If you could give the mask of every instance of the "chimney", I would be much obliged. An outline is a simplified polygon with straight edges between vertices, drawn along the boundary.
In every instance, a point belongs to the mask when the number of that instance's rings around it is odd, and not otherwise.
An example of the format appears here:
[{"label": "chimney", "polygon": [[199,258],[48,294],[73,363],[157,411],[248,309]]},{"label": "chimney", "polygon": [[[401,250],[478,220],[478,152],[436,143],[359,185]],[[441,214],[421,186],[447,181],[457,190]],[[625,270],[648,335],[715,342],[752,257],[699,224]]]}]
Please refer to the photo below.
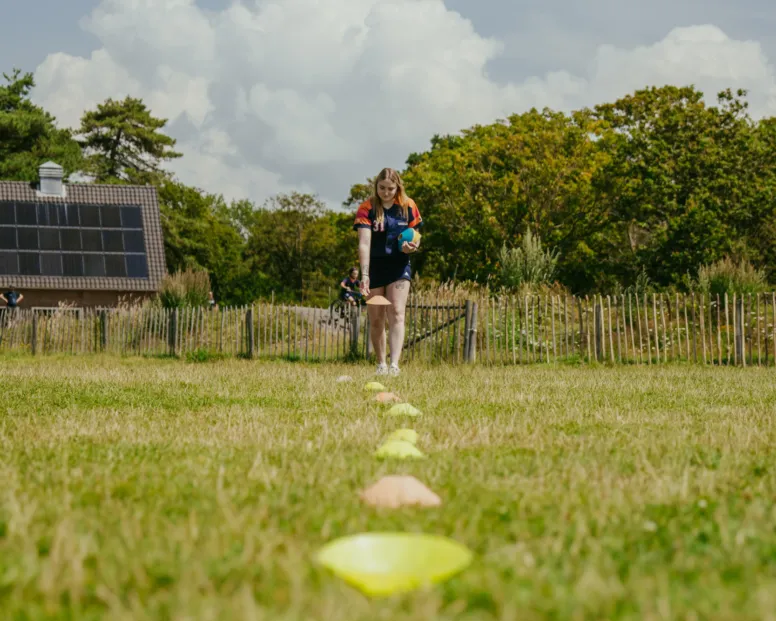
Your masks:
[{"label": "chimney", "polygon": [[63,176],[63,168],[50,160],[39,167],[40,184],[39,189],[40,194],[46,196],[53,196],[64,197]]}]

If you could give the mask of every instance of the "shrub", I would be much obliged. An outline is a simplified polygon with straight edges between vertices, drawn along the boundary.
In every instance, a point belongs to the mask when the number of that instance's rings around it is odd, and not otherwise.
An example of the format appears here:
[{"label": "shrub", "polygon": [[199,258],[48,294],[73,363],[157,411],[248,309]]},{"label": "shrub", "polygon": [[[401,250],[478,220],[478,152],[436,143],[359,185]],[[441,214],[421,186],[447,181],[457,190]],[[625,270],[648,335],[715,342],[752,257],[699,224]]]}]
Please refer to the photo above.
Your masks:
[{"label": "shrub", "polygon": [[165,276],[159,296],[162,307],[167,308],[177,308],[189,306],[196,307],[208,305],[211,286],[209,274],[206,270],[197,271],[187,268],[184,272],[179,271],[174,274]]},{"label": "shrub", "polygon": [[712,264],[701,266],[698,271],[697,287],[703,293],[714,296],[718,294],[722,297],[726,293],[730,295],[735,294],[754,294],[768,291],[768,284],[765,271],[756,269],[746,258],[736,262],[726,257]]},{"label": "shrub", "polygon": [[521,289],[526,285],[533,287],[551,283],[555,275],[558,258],[558,252],[543,249],[540,237],[527,230],[521,242],[520,247],[509,249],[504,245],[501,250],[499,257],[500,270],[496,277],[498,284],[507,289],[513,291]]}]

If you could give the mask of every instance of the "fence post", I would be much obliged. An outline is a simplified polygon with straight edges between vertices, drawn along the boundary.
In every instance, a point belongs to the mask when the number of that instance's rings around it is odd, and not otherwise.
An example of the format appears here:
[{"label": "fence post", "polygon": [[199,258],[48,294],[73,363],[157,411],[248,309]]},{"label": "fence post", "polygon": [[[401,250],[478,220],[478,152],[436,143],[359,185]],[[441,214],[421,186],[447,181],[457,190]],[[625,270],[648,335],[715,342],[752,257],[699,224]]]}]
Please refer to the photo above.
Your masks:
[{"label": "fence post", "polygon": [[469,361],[469,344],[470,336],[469,331],[471,327],[471,318],[472,304],[471,300],[466,300],[465,305],[464,335],[463,351],[464,353],[464,361],[467,362]]},{"label": "fence post", "polygon": [[467,340],[466,361],[473,364],[476,360],[476,345],[477,323],[477,313],[478,307],[477,302],[471,302],[469,326],[467,332]]},{"label": "fence post", "polygon": [[31,347],[31,352],[33,356],[36,355],[37,349],[37,331],[38,315],[33,309],[32,314],[32,324]]},{"label": "fence post", "polygon": [[104,309],[100,311],[99,325],[100,333],[100,348],[103,353],[107,347],[107,311]]},{"label": "fence post", "polygon": [[251,307],[246,310],[247,353],[247,357],[251,360],[254,356],[254,327],[253,308]]},{"label": "fence post", "polygon": [[351,315],[351,342],[350,346],[352,359],[356,359],[359,357],[358,352],[358,345],[360,330],[360,307],[357,305],[351,307],[350,311]]},{"label": "fence post", "polygon": [[177,356],[177,338],[178,316],[178,308],[174,308],[170,314],[169,320],[168,339],[169,354],[172,356]]},{"label": "fence post", "polygon": [[598,303],[596,298],[594,309],[594,332],[595,354],[596,361],[601,361],[602,357],[602,336],[603,328],[602,305]]},{"label": "fence post", "polygon": [[744,350],[744,317],[743,294],[736,299],[736,324],[734,329],[735,333],[735,344],[738,363],[745,367]]}]

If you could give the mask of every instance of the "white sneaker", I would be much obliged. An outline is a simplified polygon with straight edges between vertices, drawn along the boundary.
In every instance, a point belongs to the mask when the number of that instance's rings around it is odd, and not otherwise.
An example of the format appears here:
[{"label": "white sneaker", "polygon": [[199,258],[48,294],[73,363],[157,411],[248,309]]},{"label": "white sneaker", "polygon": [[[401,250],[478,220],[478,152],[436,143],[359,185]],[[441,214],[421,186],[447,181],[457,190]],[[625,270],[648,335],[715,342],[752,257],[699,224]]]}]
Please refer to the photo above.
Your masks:
[{"label": "white sneaker", "polygon": [[381,363],[377,365],[376,371],[376,375],[387,375],[388,373],[388,367],[385,363]]},{"label": "white sneaker", "polygon": [[392,363],[388,369],[388,373],[392,376],[397,376],[400,374],[400,370],[397,364],[393,363]]}]

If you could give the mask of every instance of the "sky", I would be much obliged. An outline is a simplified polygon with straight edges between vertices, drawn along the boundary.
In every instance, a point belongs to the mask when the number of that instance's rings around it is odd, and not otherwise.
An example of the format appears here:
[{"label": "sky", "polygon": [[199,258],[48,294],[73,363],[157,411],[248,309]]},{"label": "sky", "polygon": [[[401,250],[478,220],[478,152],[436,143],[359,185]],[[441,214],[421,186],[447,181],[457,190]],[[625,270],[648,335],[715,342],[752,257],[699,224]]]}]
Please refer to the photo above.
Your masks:
[{"label": "sky", "polygon": [[651,0],[263,0],[0,0],[0,54],[5,74],[16,68],[36,75],[32,100],[54,114],[60,126],[77,127],[82,113],[108,98],[141,97],[155,116],[169,119],[165,131],[175,138],[183,157],[168,166],[184,182],[232,200],[247,199],[260,203],[279,192],[312,192],[333,208],[339,206],[352,187],[386,166],[402,169],[409,153],[427,150],[432,135],[450,133],[537,107],[567,111],[606,102],[651,85],[696,85],[713,104],[717,92],[727,87],[748,89],[751,114],[756,118],[776,115],[776,14],[768,0]]}]

